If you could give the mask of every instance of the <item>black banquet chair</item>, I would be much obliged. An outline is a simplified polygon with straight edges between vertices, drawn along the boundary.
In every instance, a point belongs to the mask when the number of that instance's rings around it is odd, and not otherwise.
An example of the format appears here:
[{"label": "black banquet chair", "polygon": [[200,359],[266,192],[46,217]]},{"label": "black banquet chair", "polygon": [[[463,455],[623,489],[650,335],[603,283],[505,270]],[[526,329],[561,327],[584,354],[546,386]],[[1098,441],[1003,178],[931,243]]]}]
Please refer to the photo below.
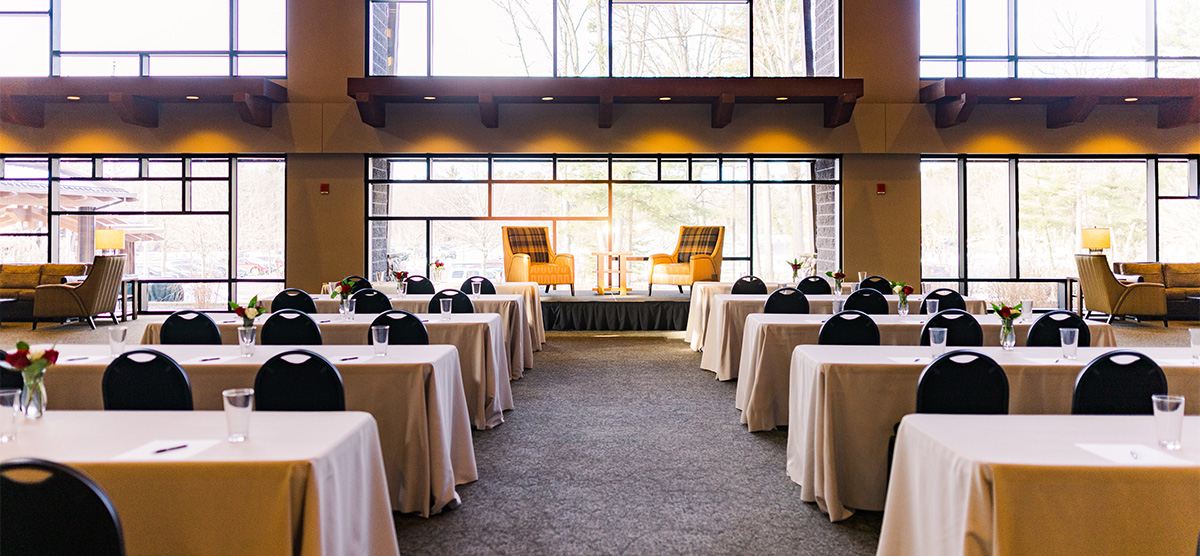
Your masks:
[{"label": "black banquet chair", "polygon": [[859,290],[868,289],[872,289],[877,291],[886,295],[893,293],[891,285],[891,282],[880,276],[876,275],[865,278],[859,285]]},{"label": "black banquet chair", "polygon": [[762,280],[755,276],[743,276],[735,281],[731,289],[731,294],[759,294],[764,295],[768,293],[767,287]]},{"label": "black banquet chair", "polygon": [[102,377],[102,396],[105,410],[193,410],[193,400],[189,380],[186,373],[174,359],[158,351],[150,349],[140,349],[122,353],[109,364]]},{"label": "black banquet chair", "polygon": [[818,337],[818,344],[825,345],[880,345],[880,333],[876,324],[870,316],[864,312],[853,310],[847,310],[833,315],[821,326]]},{"label": "black banquet chair", "polygon": [[[405,310],[394,309],[382,313],[373,320],[371,326],[389,326],[388,345],[429,345],[429,339],[428,332],[425,326],[417,316]],[[368,344],[373,344],[373,337],[368,329]]]},{"label": "black banquet chair", "polygon": [[919,311],[920,314],[928,314],[926,303],[931,299],[939,302],[938,307],[939,311],[950,309],[957,309],[966,310],[966,304],[964,298],[957,292],[948,288],[938,288],[929,293],[923,299]]},{"label": "black banquet chair", "polygon": [[351,293],[354,293],[364,289],[369,289],[373,287],[371,283],[368,280],[361,276],[356,275],[352,275],[345,278],[351,282]]},{"label": "black banquet chair", "polygon": [[[23,389],[24,383],[22,374],[18,371],[6,369],[0,369],[0,389]],[[0,349],[0,360],[6,359],[8,353]]]},{"label": "black banquet chair", "polygon": [[388,296],[377,290],[371,288],[367,288],[358,291],[352,294],[351,298],[355,300],[355,313],[382,313],[392,309],[391,301]]},{"label": "black banquet chair", "polygon": [[1079,330],[1077,340],[1079,347],[1090,347],[1090,331],[1084,319],[1074,312],[1062,310],[1055,310],[1046,313],[1039,317],[1029,328],[1026,342],[1026,346],[1037,347],[1055,347],[1061,345],[1060,330],[1064,328],[1075,328]]},{"label": "black banquet chair", "polygon": [[809,276],[799,281],[796,288],[807,295],[828,295],[832,294],[832,289],[828,282],[823,277],[815,276]]},{"label": "black banquet chair", "polygon": [[164,320],[160,330],[160,343],[164,344],[185,345],[218,345],[222,343],[219,328],[210,316],[204,313],[192,310],[181,310],[173,313]]},{"label": "black banquet chair", "polygon": [[472,303],[470,297],[461,291],[452,289],[446,289],[436,293],[429,302],[428,311],[431,313],[441,313],[440,299],[448,298],[452,300],[451,313],[474,313],[474,308]]},{"label": "black banquet chair", "polygon": [[255,402],[256,410],[265,411],[345,411],[345,399],[342,378],[337,369],[321,355],[308,350],[298,349],[284,352],[273,356],[260,367],[254,382]]},{"label": "black banquet chair", "polygon": [[272,299],[271,311],[278,311],[282,309],[294,309],[309,313],[317,313],[315,302],[311,295],[303,290],[296,288],[288,288],[283,290]]},{"label": "black banquet chair", "polygon": [[1072,399],[1072,414],[1101,415],[1149,415],[1153,413],[1152,395],[1168,393],[1167,380],[1162,370],[1152,359],[1136,351],[1118,350],[1104,354],[1089,362],[1077,376]]},{"label": "black banquet chair", "polygon": [[[0,506],[4,511],[4,534],[0,535],[0,553],[30,555],[85,554],[96,556],[123,556],[125,550],[121,524],[114,506],[100,487],[86,476],[71,467],[41,459],[21,458],[0,463]],[[30,473],[46,478],[39,480],[27,480]]]},{"label": "black banquet chair", "polygon": [[406,285],[406,294],[414,294],[418,295],[427,294],[434,294],[436,290],[432,282],[426,277],[419,275],[409,275],[404,281]]},{"label": "black banquet chair", "polygon": [[947,346],[968,347],[981,347],[983,343],[983,333],[982,328],[974,316],[962,309],[946,309],[932,315],[922,328],[919,345],[930,346],[930,328],[947,328]]},{"label": "black banquet chair", "polygon": [[473,292],[472,284],[476,282],[480,283],[480,295],[493,295],[497,293],[494,285],[488,278],[481,276],[473,276],[466,279],[461,285],[460,290],[469,294]]},{"label": "black banquet chair", "polygon": [[273,312],[261,328],[261,344],[266,345],[322,345],[322,337],[320,329],[316,322],[306,313],[293,309],[285,309],[285,310]]},{"label": "black banquet chair", "polygon": [[861,288],[848,296],[844,304],[844,310],[852,310],[861,311],[867,314],[871,314],[884,315],[889,313],[889,305],[888,301],[884,295],[876,290]]},{"label": "black banquet chair", "polygon": [[918,380],[916,406],[916,413],[963,414],[1008,414],[1009,386],[1005,372],[1000,365],[986,355],[968,350],[956,350],[940,355],[923,370]]},{"label": "black banquet chair", "polygon": [[806,295],[796,288],[790,287],[785,287],[772,292],[765,303],[764,312],[769,313],[803,314],[809,313],[809,304]]}]

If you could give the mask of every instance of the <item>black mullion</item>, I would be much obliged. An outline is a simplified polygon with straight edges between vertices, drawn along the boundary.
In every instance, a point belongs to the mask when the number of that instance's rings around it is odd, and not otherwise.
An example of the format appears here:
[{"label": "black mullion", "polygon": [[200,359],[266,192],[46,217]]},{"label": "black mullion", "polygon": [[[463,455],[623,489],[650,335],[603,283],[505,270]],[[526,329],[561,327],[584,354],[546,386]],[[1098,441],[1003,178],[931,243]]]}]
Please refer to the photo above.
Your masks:
[{"label": "black mullion", "polygon": [[230,77],[238,75],[238,61],[237,57],[238,45],[238,13],[239,9],[238,0],[229,0],[229,48],[228,57],[229,73]]},{"label": "black mullion", "polygon": [[1014,157],[1009,160],[1008,167],[1009,186],[1008,197],[1009,207],[1008,211],[1009,233],[1009,253],[1010,257],[1009,268],[1009,276],[1015,278],[1020,278],[1019,219],[1019,194],[1018,159]]},{"label": "black mullion", "polygon": [[959,77],[966,77],[965,27],[966,23],[966,0],[959,0],[956,4],[957,13],[956,38],[956,53]]},{"label": "black mullion", "polygon": [[1158,212],[1159,202],[1158,195],[1159,191],[1158,174],[1157,168],[1159,159],[1155,156],[1147,157],[1145,162],[1146,170],[1146,192],[1147,206],[1146,210],[1147,224],[1147,232],[1146,245],[1148,260],[1156,261],[1160,260],[1159,255],[1161,249],[1159,243],[1158,224],[1159,210]]},{"label": "black mullion", "polygon": [[[58,231],[60,227],[60,216],[56,213],[55,208],[59,203],[59,186],[57,178],[59,174],[59,157],[47,157],[48,181],[47,220],[47,262],[58,263],[58,248],[60,241]],[[95,166],[93,162],[93,173],[95,173]]]},{"label": "black mullion", "polygon": [[[754,10],[753,6],[754,2],[751,0],[747,0],[748,12],[748,23],[747,27],[748,31],[748,73],[749,77],[754,77]],[[811,36],[806,38],[811,42]]]},{"label": "black mullion", "polygon": [[552,73],[552,77],[559,77],[558,38],[558,0],[550,0],[552,3],[552,54],[553,58]]},{"label": "black mullion", "polygon": [[[230,168],[228,185],[226,189],[228,202],[227,223],[228,229],[227,238],[228,242],[227,289],[227,301],[232,302],[236,301],[236,269],[238,261],[237,241],[238,223],[237,196],[238,182],[237,175],[236,158],[229,156],[228,161]],[[185,174],[190,174],[190,157],[185,160]]]},{"label": "black mullion", "polygon": [[[608,16],[607,17],[607,32],[608,77],[612,77],[615,75],[614,68],[613,43],[613,29],[614,25],[613,18],[613,0],[608,0],[607,5]],[[611,165],[610,167],[610,178],[611,176]]]},{"label": "black mullion", "polygon": [[426,10],[427,38],[426,50],[427,76],[432,76],[432,61],[433,39],[433,0],[425,0]]},{"label": "black mullion", "polygon": [[61,0],[51,0],[48,12],[50,23],[50,59],[49,76],[59,76],[61,72]]},{"label": "black mullion", "polygon": [[958,275],[963,280],[959,282],[959,288],[964,295],[968,295],[968,259],[968,177],[967,166],[968,162],[966,156],[957,156],[958,205],[957,209],[959,224],[957,233],[958,237],[958,251],[959,255],[958,268]]}]

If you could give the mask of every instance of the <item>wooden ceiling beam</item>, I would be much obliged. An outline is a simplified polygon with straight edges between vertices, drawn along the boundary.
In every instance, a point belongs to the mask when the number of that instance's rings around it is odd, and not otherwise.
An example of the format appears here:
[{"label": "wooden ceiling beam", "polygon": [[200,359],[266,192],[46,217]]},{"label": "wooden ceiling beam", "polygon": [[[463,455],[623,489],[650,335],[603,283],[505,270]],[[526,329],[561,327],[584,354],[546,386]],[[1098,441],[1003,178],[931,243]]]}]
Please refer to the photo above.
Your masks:
[{"label": "wooden ceiling beam", "polygon": [[712,109],[712,128],[718,129],[726,127],[731,121],[735,102],[735,96],[727,93],[722,93],[713,104]]},{"label": "wooden ceiling beam", "polygon": [[499,127],[499,123],[498,104],[492,94],[483,93],[478,96],[481,117],[481,121],[486,128],[494,129]]},{"label": "wooden ceiling beam", "polygon": [[3,95],[0,99],[0,105],[4,109],[0,113],[0,117],[5,122],[29,127],[44,128],[44,102],[31,98],[26,98],[13,95]]},{"label": "wooden ceiling beam", "polygon": [[612,127],[613,123],[613,108],[614,100],[612,95],[602,94],[598,100],[598,127],[604,129],[608,129]]},{"label": "wooden ceiling beam", "polygon": [[1051,102],[1046,105],[1046,128],[1051,129],[1056,129],[1082,123],[1090,114],[1099,103],[1099,98],[1094,95],[1083,95]]},{"label": "wooden ceiling beam", "polygon": [[124,93],[109,93],[109,102],[114,106],[122,122],[149,128],[157,128],[159,119],[159,105],[156,101],[140,96]]}]

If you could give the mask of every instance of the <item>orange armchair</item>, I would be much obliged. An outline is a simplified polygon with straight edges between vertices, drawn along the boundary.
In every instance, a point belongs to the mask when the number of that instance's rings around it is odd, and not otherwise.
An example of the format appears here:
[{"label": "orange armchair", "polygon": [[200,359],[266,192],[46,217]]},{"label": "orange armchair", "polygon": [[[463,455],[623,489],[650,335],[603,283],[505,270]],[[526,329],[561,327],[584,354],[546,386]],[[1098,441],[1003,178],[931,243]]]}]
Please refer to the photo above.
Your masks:
[{"label": "orange armchair", "polygon": [[548,238],[548,227],[521,227],[507,226],[502,228],[502,239],[504,250],[505,281],[522,282],[535,282],[540,285],[545,285],[548,292],[552,285],[569,285],[574,297],[574,259],[572,254],[556,254],[550,246]]},{"label": "orange armchair", "polygon": [[650,282],[647,295],[652,295],[652,288],[655,283],[677,285],[681,293],[684,285],[690,286],[696,281],[714,281],[719,280],[722,257],[724,226],[681,226],[679,240],[673,254],[655,254],[650,256],[651,264]]}]

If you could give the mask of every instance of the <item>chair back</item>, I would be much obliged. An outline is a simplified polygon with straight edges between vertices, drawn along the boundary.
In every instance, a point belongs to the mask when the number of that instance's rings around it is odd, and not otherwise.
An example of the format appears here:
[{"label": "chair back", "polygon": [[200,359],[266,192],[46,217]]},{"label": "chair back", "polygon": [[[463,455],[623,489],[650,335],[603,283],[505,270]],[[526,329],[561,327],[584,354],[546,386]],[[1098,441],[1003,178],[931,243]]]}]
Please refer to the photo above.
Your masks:
[{"label": "chair back", "polygon": [[469,296],[459,290],[451,289],[445,289],[438,292],[430,299],[428,313],[440,313],[441,309],[440,300],[448,298],[452,300],[451,313],[474,313],[473,304]]},{"label": "chair back", "polygon": [[872,289],[886,295],[894,293],[891,286],[891,282],[881,276],[876,275],[865,278],[859,285],[859,290],[866,289]]},{"label": "chair back", "polygon": [[1054,310],[1044,314],[1031,325],[1028,331],[1026,346],[1035,347],[1052,347],[1061,346],[1060,330],[1064,328],[1075,328],[1079,330],[1077,338],[1079,347],[1090,347],[1090,332],[1085,320],[1074,312],[1062,310]]},{"label": "chair back", "polygon": [[388,296],[377,290],[370,288],[364,288],[352,294],[351,298],[355,300],[355,313],[382,313],[392,309],[391,301]]},{"label": "chair back", "polygon": [[871,288],[861,288],[847,297],[844,305],[844,309],[861,311],[868,314],[876,314],[883,315],[889,313],[889,304],[883,293]]},{"label": "chair back", "polygon": [[122,255],[107,256],[99,255],[94,258],[92,266],[84,282],[75,289],[76,293],[86,306],[87,315],[95,315],[115,311],[121,287],[121,279],[124,272],[126,257]]},{"label": "chair back", "polygon": [[938,357],[923,370],[918,381],[916,407],[917,413],[968,414],[1008,414],[1009,386],[1005,372],[994,360],[984,354],[967,350],[957,350],[945,353]]},{"label": "chair back", "polygon": [[1112,313],[1126,287],[1117,280],[1108,263],[1105,255],[1076,254],[1075,258],[1080,280],[1080,287],[1087,309],[1108,313]]},{"label": "chair back", "polygon": [[357,275],[352,275],[345,278],[351,282],[351,293],[357,292],[363,289],[367,289],[372,288],[372,284],[365,278]]},{"label": "chair back", "polygon": [[809,304],[807,298],[803,292],[796,288],[789,287],[785,287],[776,290],[769,296],[765,304],[764,313],[771,313],[805,314],[809,312]]},{"label": "chair back", "polygon": [[254,382],[255,405],[257,410],[266,411],[345,411],[345,403],[343,383],[339,372],[330,362],[320,355],[308,350],[298,349],[283,352],[272,357],[260,367]]},{"label": "chair back", "polygon": [[720,268],[722,261],[722,248],[724,232],[724,226],[681,226],[679,238],[673,257],[677,263],[687,264],[691,262],[691,258],[696,255],[706,255],[712,257],[716,276],[720,276]]},{"label": "chair back", "polygon": [[768,288],[762,280],[755,276],[743,276],[735,281],[731,289],[731,294],[751,294],[764,295],[768,293]]},{"label": "chair back", "polygon": [[84,554],[100,556],[122,556],[125,552],[122,530],[116,510],[102,489],[79,471],[61,464],[39,459],[19,458],[0,463],[0,506],[4,511],[3,525],[5,532],[0,538],[0,553],[18,555]]},{"label": "chair back", "polygon": [[828,282],[824,278],[814,275],[802,279],[798,283],[796,288],[807,295],[827,295],[832,294],[832,289]]},{"label": "chair back", "polygon": [[983,343],[983,330],[974,316],[962,309],[945,309],[930,317],[922,329],[920,339],[920,346],[930,346],[930,328],[947,328],[947,346],[972,347],[981,347]]},{"label": "chair back", "polygon": [[434,294],[436,290],[432,282],[424,276],[418,275],[409,275],[404,281],[406,285],[406,294],[415,294],[419,295],[428,294]]},{"label": "chair back", "polygon": [[222,343],[219,328],[210,316],[204,313],[192,310],[183,310],[172,313],[161,325],[159,342],[163,344],[188,345],[218,345]]},{"label": "chair back", "polygon": [[[370,326],[389,326],[388,345],[429,345],[429,339],[428,332],[425,326],[417,316],[405,310],[392,309],[382,313],[374,319]],[[368,344],[373,344],[373,337],[368,329]]]},{"label": "chair back", "polygon": [[280,311],[274,311],[264,324],[261,331],[261,344],[266,345],[322,345],[322,337],[319,326],[307,313],[293,309],[285,309]]},{"label": "chair back", "polygon": [[303,290],[296,288],[288,288],[283,290],[272,299],[271,311],[277,311],[283,309],[294,309],[309,313],[317,313],[315,302],[311,295]]},{"label": "chair back", "polygon": [[825,345],[880,345],[880,334],[877,325],[869,315],[861,311],[853,310],[845,310],[830,317],[821,327],[818,338],[818,344]]},{"label": "chair back", "polygon": [[[0,369],[0,389],[23,389],[24,383],[22,374],[18,371],[6,369]],[[8,353],[0,349],[0,360],[6,359]]]},{"label": "chair back", "polygon": [[1113,415],[1149,415],[1153,413],[1151,395],[1168,393],[1167,380],[1162,370],[1152,359],[1136,351],[1118,350],[1104,354],[1089,362],[1077,376],[1072,399],[1072,414]]},{"label": "chair back", "polygon": [[176,361],[161,352],[150,349],[140,349],[122,353],[109,364],[102,377],[102,396],[105,410],[193,410],[193,401],[189,380],[186,373]]},{"label": "chair back", "polygon": [[549,241],[549,232],[547,227],[529,226],[507,226],[502,228],[502,234],[506,246],[510,253],[506,253],[506,260],[515,254],[525,254],[529,256],[531,263],[548,263],[555,257]]},{"label": "chair back", "polygon": [[472,293],[472,284],[476,282],[481,283],[480,293],[484,295],[492,295],[497,293],[493,283],[485,277],[481,276],[473,276],[466,279],[459,289],[465,293]]},{"label": "chair back", "polygon": [[926,303],[931,299],[939,302],[938,307],[939,311],[949,309],[957,309],[966,310],[966,304],[964,298],[957,292],[949,288],[938,288],[926,295],[922,301],[919,312],[921,314],[928,314]]}]

